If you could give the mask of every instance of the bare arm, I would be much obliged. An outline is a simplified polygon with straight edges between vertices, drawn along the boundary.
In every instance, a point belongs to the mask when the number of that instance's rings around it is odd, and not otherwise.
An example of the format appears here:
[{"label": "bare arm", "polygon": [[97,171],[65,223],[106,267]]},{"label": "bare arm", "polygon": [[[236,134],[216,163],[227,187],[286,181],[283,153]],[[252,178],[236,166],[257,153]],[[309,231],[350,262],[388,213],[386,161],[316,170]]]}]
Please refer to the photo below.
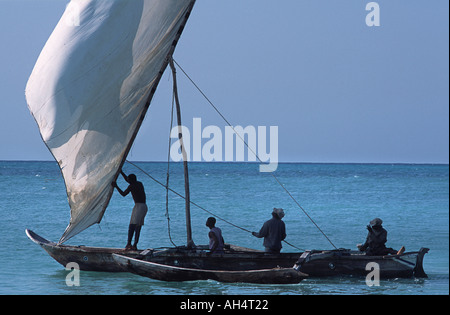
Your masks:
[{"label": "bare arm", "polygon": [[116,188],[121,195],[125,197],[130,191],[130,187],[129,187],[124,191],[121,190],[118,186],[116,182],[114,182],[113,181],[112,186]]},{"label": "bare arm", "polygon": [[125,181],[130,182],[128,181],[128,177],[121,169],[120,173],[124,179]]}]

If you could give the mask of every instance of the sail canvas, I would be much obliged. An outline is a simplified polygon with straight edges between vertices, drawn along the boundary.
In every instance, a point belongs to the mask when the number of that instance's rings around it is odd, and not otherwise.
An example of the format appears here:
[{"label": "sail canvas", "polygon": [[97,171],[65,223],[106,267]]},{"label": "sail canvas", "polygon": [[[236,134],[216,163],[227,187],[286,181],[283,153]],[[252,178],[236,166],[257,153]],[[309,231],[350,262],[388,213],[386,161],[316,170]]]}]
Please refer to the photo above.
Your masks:
[{"label": "sail canvas", "polygon": [[26,87],[26,97],[29,108],[38,125],[43,140],[58,163],[65,181],[71,216],[70,223],[60,240],[62,243],[92,225],[100,222],[113,192],[111,182],[115,180],[135,137],[158,83],[177,42],[195,0],[72,0],[69,4],[42,51],[33,70]]}]

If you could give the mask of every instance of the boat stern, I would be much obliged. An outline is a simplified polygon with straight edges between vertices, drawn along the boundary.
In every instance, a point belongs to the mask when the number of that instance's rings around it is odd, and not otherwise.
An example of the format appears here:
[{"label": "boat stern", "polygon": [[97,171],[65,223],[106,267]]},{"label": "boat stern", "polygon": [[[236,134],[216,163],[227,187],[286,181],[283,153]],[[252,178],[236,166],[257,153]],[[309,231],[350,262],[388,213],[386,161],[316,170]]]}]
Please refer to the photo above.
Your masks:
[{"label": "boat stern", "polygon": [[428,277],[423,268],[423,261],[425,254],[429,252],[429,248],[426,248],[422,247],[419,251],[417,256],[415,266],[413,270],[414,276],[418,278],[428,278]]}]

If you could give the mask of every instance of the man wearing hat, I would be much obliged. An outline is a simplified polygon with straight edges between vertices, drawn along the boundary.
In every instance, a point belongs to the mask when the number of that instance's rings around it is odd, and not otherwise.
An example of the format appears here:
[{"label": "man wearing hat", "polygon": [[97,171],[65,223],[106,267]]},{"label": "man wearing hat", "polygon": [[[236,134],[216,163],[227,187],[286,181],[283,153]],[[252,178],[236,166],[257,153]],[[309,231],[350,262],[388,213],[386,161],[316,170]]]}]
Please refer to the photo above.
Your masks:
[{"label": "man wearing hat", "polygon": [[376,218],[370,221],[370,225],[367,225],[367,229],[369,232],[366,241],[363,245],[357,245],[360,251],[365,251],[367,255],[375,256],[380,255],[397,254],[397,251],[391,248],[386,248],[385,244],[387,241],[387,232],[382,226],[383,221],[379,218]]},{"label": "man wearing hat", "polygon": [[259,232],[252,232],[252,235],[259,238],[264,238],[263,244],[265,248],[265,253],[280,253],[282,246],[281,242],[286,238],[286,232],[285,223],[281,220],[284,216],[284,210],[280,208],[274,208],[272,214],[272,219],[265,222],[263,226]]}]

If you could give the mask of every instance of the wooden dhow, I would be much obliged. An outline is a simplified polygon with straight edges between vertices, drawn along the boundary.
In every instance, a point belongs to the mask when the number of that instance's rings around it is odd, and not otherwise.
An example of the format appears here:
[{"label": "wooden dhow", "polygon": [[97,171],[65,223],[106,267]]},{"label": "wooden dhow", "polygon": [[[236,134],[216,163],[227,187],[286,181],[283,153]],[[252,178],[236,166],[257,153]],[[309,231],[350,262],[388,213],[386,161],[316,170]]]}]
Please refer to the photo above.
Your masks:
[{"label": "wooden dhow", "polygon": [[369,263],[378,263],[381,278],[396,278],[427,277],[423,267],[423,258],[428,251],[427,247],[415,252],[408,252],[398,255],[376,256],[368,256],[363,253],[346,249],[332,250],[318,250],[293,253],[267,254],[261,251],[230,245],[226,246],[223,254],[209,254],[206,246],[198,246],[194,249],[183,246],[175,248],[148,249],[139,251],[127,251],[123,249],[62,245],[49,241],[30,230],[26,230],[26,233],[31,240],[40,246],[53,258],[63,266],[75,262],[81,270],[90,271],[123,272],[135,272],[127,264],[119,263],[114,258],[114,254],[137,260],[175,267],[203,270],[233,270],[238,271],[282,268],[286,269],[293,268],[311,277],[328,277],[348,275],[355,276],[365,276],[371,271],[366,269]]},{"label": "wooden dhow", "polygon": [[[196,0],[142,0],[105,1],[87,0],[70,2],[64,14],[43,49],[27,83],[26,96],[29,108],[39,128],[42,139],[59,165],[65,184],[71,215],[70,222],[57,244],[50,241],[27,229],[27,236],[61,264],[76,263],[81,270],[114,272],[129,271],[160,280],[179,281],[200,278],[216,279],[220,281],[233,281],[238,278],[253,282],[276,283],[301,280],[306,276],[326,276],[344,274],[366,274],[367,262],[378,262],[383,276],[423,276],[423,257],[427,250],[386,257],[367,256],[347,250],[340,250],[328,239],[336,250],[273,254],[230,246],[221,254],[207,254],[207,247],[196,246],[192,238],[188,166],[182,135],[181,113],[176,84],[176,72],[172,57]],[[141,126],[162,76],[169,63],[172,69],[179,138],[183,159],[185,190],[185,207],[187,246],[130,252],[123,249],[64,245],[68,240],[92,225],[100,223],[107,208],[114,190],[111,184],[116,181]],[[77,25],[72,25],[74,10],[78,14]],[[284,186],[277,180],[297,205],[306,213]],[[169,192],[170,186],[162,184]]]}]

